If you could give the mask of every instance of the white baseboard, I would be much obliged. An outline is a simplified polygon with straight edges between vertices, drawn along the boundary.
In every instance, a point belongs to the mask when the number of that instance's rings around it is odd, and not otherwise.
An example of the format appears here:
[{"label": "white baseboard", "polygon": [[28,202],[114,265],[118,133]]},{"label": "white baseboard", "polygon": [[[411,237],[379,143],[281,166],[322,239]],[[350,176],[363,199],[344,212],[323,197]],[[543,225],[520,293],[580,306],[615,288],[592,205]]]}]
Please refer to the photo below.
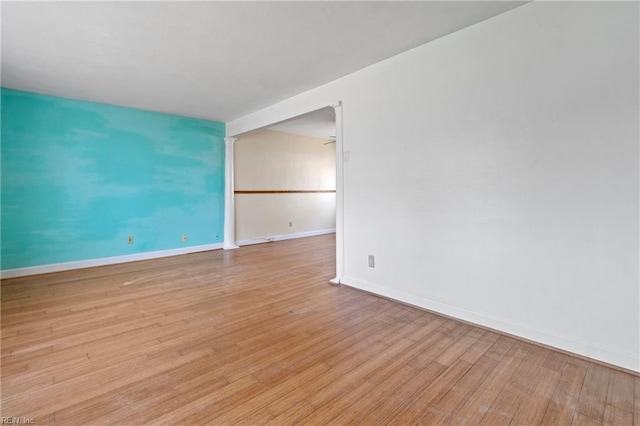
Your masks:
[{"label": "white baseboard", "polygon": [[182,248],[140,253],[102,258],[60,263],[30,267],[19,268],[0,271],[0,279],[19,277],[71,270],[122,263],[166,257],[219,249],[223,248],[223,243],[216,243],[207,245],[191,246]]},{"label": "white baseboard", "polygon": [[[223,249],[223,243],[216,243],[210,244],[158,251],[139,253],[126,255],[60,263],[4,270],[0,271],[0,278],[4,279],[49,273],[100,266],[166,257],[212,250]],[[288,234],[273,236],[261,239],[248,240],[244,240],[236,242],[238,246],[306,237],[335,233],[335,228],[329,229]]]},{"label": "white baseboard", "polygon": [[617,348],[603,345],[599,343],[558,333],[552,330],[543,329],[482,313],[470,311],[393,289],[383,288],[349,276],[344,276],[339,283],[352,287],[438,313],[502,332],[528,340],[546,345],[630,370],[640,373],[640,356]]},{"label": "white baseboard", "polygon": [[272,236],[256,239],[249,239],[237,241],[236,242],[237,245],[242,246],[284,240],[300,238],[322,235],[326,234],[335,233],[337,229],[333,228],[331,229],[326,229],[322,230],[301,232],[297,233],[287,234]]}]

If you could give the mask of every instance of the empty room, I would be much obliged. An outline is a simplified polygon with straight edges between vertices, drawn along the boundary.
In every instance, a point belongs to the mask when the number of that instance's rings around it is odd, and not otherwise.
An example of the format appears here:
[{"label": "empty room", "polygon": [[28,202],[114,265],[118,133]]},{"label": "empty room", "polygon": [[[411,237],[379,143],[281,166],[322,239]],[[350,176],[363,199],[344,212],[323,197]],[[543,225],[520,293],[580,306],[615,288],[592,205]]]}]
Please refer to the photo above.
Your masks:
[{"label": "empty room", "polygon": [[260,424],[640,425],[640,3],[636,1],[533,1],[519,1],[1,2],[1,16],[1,296],[0,423],[81,425]]}]

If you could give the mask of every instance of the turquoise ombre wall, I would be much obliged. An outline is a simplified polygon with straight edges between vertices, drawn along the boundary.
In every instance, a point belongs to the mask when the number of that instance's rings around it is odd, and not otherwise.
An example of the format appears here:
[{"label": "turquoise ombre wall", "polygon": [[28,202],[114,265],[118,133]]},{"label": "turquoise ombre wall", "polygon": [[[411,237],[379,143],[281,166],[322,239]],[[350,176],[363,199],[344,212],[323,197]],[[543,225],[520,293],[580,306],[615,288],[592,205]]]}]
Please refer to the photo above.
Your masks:
[{"label": "turquoise ombre wall", "polygon": [[[2,215],[1,230],[1,269],[5,270],[217,243],[222,242],[224,209],[224,124],[216,122],[22,92],[3,88],[1,92]],[[134,236],[134,243],[129,245],[126,240],[128,235]],[[188,243],[181,242],[182,234],[188,234]]]}]

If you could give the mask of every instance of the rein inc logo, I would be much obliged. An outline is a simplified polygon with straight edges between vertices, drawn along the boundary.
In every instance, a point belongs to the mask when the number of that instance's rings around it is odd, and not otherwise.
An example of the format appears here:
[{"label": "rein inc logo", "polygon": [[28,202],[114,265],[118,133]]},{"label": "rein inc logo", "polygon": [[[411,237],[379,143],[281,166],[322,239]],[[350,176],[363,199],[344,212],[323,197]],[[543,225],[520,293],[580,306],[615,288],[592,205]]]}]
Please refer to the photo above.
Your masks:
[{"label": "rein inc logo", "polygon": [[35,424],[35,420],[33,418],[23,417],[0,417],[0,424]]}]

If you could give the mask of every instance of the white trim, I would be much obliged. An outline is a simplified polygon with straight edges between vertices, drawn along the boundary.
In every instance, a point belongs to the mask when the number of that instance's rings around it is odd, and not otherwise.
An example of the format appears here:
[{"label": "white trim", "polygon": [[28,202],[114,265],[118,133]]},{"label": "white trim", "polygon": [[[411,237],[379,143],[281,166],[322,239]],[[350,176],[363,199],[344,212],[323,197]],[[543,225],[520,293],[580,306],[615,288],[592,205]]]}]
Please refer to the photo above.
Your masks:
[{"label": "white trim", "polygon": [[18,277],[79,269],[123,263],[160,258],[200,252],[221,249],[223,248],[223,244],[219,243],[205,245],[193,246],[182,248],[148,252],[94,259],[85,260],[21,268],[11,269],[0,271],[0,278],[4,279]]},{"label": "white trim", "polygon": [[344,257],[344,186],[344,164],[345,158],[344,154],[343,125],[343,112],[342,101],[333,106],[335,113],[336,139],[335,147],[336,151],[336,261],[336,277],[330,280],[333,285],[339,285],[344,274],[344,266],[345,262]]},{"label": "white trim", "polygon": [[578,338],[560,333],[553,330],[539,328],[483,313],[470,311],[389,288],[383,288],[349,276],[343,276],[341,283],[352,287],[438,313],[526,339],[531,341],[540,343],[610,364],[616,365],[630,370],[640,372],[638,368],[638,354],[633,353],[585,339]]},{"label": "white trim", "polygon": [[235,208],[234,203],[235,199],[234,188],[234,142],[238,139],[231,137],[224,137],[225,145],[225,203],[224,226],[224,242],[223,247],[225,250],[236,249],[238,246],[235,241]]},{"label": "white trim", "polygon": [[314,231],[310,231],[272,236],[256,239],[249,239],[237,241],[236,243],[241,246],[264,243],[285,240],[315,236],[334,233],[336,232],[336,228],[328,229]]}]

